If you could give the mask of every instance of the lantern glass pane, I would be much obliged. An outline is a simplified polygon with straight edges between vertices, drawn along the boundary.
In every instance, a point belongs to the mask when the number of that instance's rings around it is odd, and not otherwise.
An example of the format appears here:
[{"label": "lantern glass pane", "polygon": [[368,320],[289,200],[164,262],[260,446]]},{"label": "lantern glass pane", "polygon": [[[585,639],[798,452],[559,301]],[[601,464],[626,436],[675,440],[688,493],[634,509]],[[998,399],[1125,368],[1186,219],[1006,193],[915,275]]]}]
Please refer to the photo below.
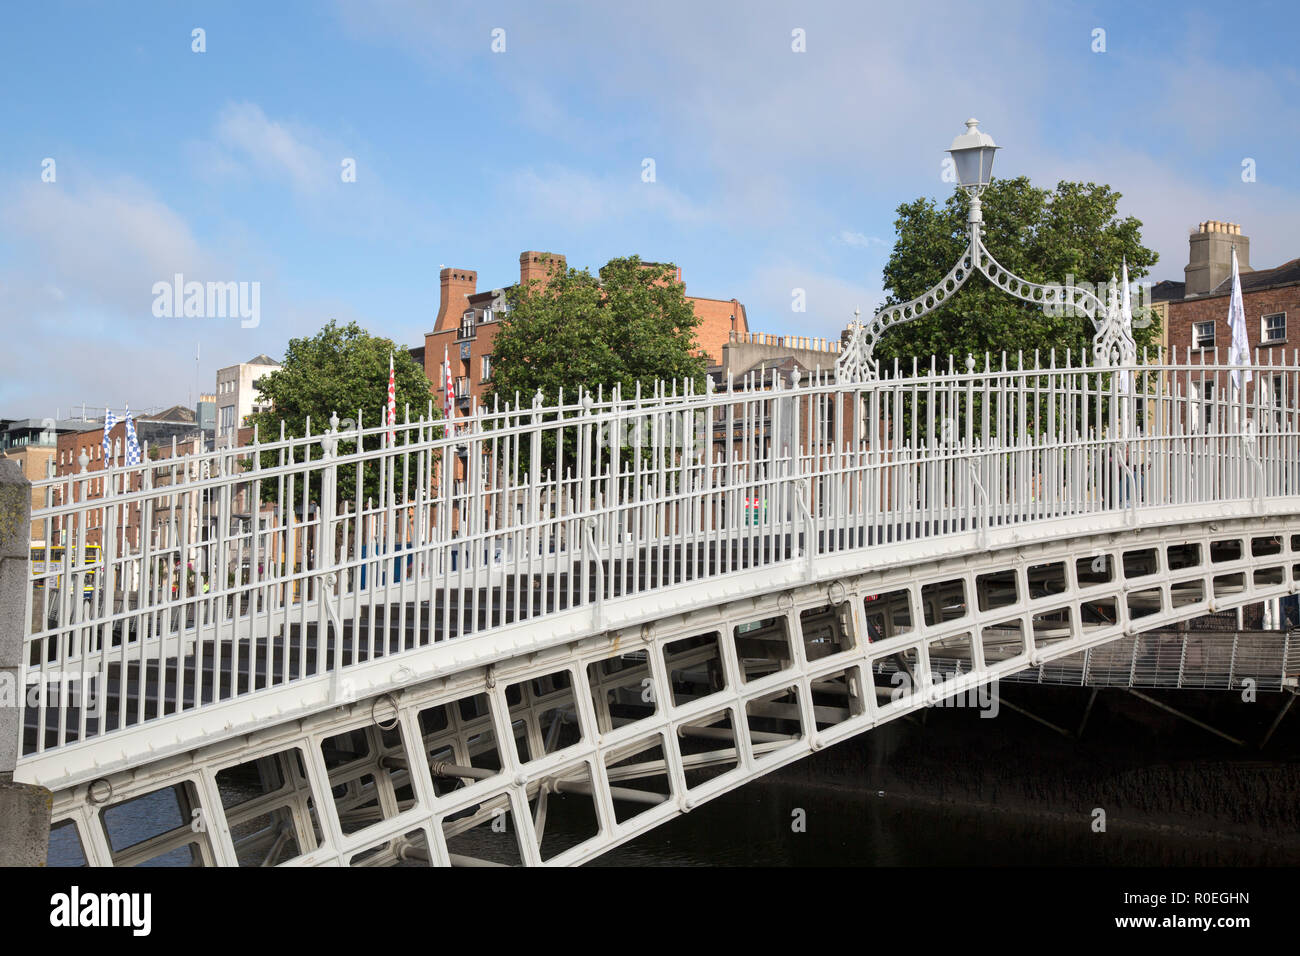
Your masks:
[{"label": "lantern glass pane", "polygon": [[953,155],[956,167],[956,172],[959,184],[964,187],[980,185],[980,164],[982,150],[977,148],[954,150]]},{"label": "lantern glass pane", "polygon": [[964,187],[987,186],[991,178],[991,170],[996,147],[972,147],[951,151],[955,162],[957,176],[959,184]]}]

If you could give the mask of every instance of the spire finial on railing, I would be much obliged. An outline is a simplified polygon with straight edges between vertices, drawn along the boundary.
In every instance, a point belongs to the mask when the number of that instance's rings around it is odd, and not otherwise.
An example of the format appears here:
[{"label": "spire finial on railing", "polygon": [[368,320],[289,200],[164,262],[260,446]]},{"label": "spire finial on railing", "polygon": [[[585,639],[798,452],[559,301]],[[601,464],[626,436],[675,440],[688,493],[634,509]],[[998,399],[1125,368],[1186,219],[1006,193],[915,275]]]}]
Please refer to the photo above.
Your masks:
[{"label": "spire finial on railing", "polygon": [[1136,363],[1137,351],[1131,327],[1131,315],[1127,314],[1124,303],[1126,298],[1119,288],[1117,278],[1113,274],[1108,286],[1106,308],[1099,318],[1093,318],[1096,330],[1093,341],[1093,359],[1096,366],[1129,365]]},{"label": "spire finial on railing", "polygon": [[340,420],[335,410],[329,420],[330,427],[321,439],[322,451],[324,460],[330,460],[335,457],[339,442],[339,430]]}]

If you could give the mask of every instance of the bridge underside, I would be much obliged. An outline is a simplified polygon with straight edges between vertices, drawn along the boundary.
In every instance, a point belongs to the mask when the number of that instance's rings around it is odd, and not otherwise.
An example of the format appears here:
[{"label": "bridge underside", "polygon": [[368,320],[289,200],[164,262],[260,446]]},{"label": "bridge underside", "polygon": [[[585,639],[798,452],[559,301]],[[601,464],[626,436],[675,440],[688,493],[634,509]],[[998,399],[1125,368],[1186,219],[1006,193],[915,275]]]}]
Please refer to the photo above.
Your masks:
[{"label": "bridge underside", "polygon": [[[245,734],[95,778],[84,772],[57,793],[52,852],[100,866],[154,862],[215,865],[580,864],[764,773],[886,722],[1017,673],[1042,679],[1061,661],[1084,661],[1079,683],[1131,686],[1162,644],[1149,633],[1201,615],[1293,594],[1300,585],[1300,523],[1271,518],[1223,521],[1195,532],[1159,529],[996,548],[958,559],[906,564],[707,607],[642,625],[582,637],[483,666],[409,676],[399,688]],[[1278,631],[1232,647],[1230,661],[1181,651],[1177,672],[1180,685],[1238,687],[1249,678],[1259,690],[1293,690],[1300,660]]]}]

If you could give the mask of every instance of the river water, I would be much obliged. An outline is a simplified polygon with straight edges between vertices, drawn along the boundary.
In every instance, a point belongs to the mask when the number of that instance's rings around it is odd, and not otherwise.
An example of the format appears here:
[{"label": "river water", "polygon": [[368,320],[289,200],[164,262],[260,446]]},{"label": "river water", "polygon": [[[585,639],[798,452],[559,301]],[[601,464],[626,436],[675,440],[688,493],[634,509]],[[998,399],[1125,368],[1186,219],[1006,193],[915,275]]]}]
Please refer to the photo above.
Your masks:
[{"label": "river water", "polygon": [[[779,772],[775,778],[735,790],[595,860],[593,866],[983,866],[1016,865],[1216,866],[1300,864],[1300,849],[1228,838],[1150,821],[1141,826],[1109,827],[1106,833],[1093,832],[1091,817],[1001,811],[988,808],[965,808],[872,792],[807,787],[803,782],[783,782]],[[804,810],[805,832],[795,832],[795,811]]]},{"label": "river water", "polygon": [[[1023,719],[982,720],[972,713],[929,711],[918,719],[898,721],[815,754],[714,799],[593,861],[591,866],[915,866],[1004,865],[1231,866],[1300,865],[1300,718],[1284,724],[1266,752],[1228,745],[1194,727],[1135,705],[1129,697],[1098,698],[1089,740],[1067,740]],[[182,823],[175,800],[155,795],[109,810],[122,846]],[[1270,711],[1226,707],[1216,696],[1205,713],[1242,733],[1268,724]],[[1020,699],[1059,720],[1080,701],[1055,691]],[[51,836],[50,865],[79,864],[80,851],[65,829]],[[545,824],[552,834],[578,833],[587,822],[573,818],[557,800]],[[151,865],[187,865],[190,855],[183,849],[151,861]],[[1098,809],[1104,810],[1104,829],[1098,827]]]}]

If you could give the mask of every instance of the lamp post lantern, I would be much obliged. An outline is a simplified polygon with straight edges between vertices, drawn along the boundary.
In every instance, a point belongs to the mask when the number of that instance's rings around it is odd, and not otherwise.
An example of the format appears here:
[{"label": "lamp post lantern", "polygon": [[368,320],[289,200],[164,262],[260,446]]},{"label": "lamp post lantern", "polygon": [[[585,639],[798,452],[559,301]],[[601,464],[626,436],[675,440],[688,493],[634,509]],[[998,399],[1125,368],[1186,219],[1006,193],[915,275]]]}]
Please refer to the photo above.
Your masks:
[{"label": "lamp post lantern", "polygon": [[970,211],[969,222],[980,222],[980,195],[990,182],[995,152],[999,148],[988,134],[980,131],[978,127],[978,120],[971,118],[966,121],[967,131],[955,137],[948,151],[953,161],[959,187],[966,190],[970,198]]},{"label": "lamp post lantern", "polygon": [[883,334],[894,326],[917,320],[939,308],[977,271],[1006,293],[1033,304],[1063,308],[1070,314],[1083,314],[1094,323],[1093,354],[1096,365],[1132,364],[1136,359],[1136,347],[1129,324],[1123,316],[1113,278],[1107,303],[1088,290],[1072,286],[1044,285],[1024,280],[999,264],[983,242],[981,194],[991,181],[994,156],[999,148],[991,136],[980,130],[977,119],[967,119],[965,132],[956,136],[948,150],[954,165],[958,187],[969,195],[968,244],[956,264],[940,282],[912,301],[885,307],[864,323],[855,320],[850,326],[850,338],[836,363],[837,382],[849,384],[877,379],[878,371],[873,349]]}]

